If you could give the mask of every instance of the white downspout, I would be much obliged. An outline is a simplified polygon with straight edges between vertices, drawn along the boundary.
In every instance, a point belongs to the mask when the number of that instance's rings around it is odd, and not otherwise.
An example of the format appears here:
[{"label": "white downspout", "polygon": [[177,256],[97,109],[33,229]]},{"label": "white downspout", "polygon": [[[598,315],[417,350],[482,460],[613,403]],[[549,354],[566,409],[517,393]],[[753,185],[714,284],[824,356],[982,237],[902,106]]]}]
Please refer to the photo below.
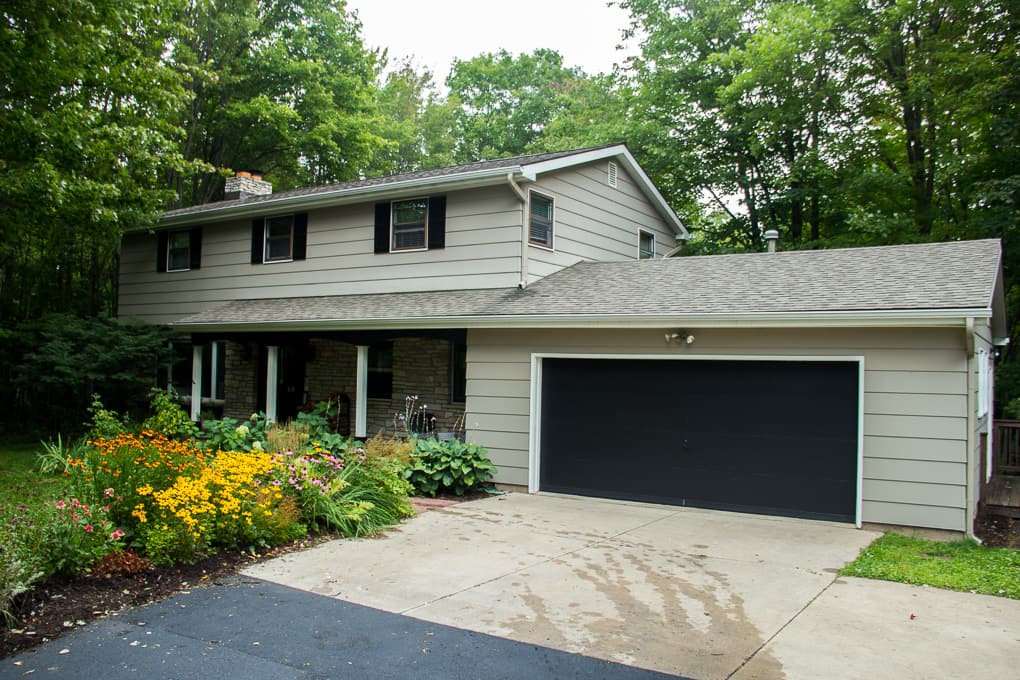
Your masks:
[{"label": "white downspout", "polygon": [[518,288],[523,289],[527,287],[528,283],[528,235],[527,216],[528,196],[520,187],[516,182],[514,178],[514,173],[507,173],[507,180],[508,185],[521,201],[521,245],[520,276]]}]

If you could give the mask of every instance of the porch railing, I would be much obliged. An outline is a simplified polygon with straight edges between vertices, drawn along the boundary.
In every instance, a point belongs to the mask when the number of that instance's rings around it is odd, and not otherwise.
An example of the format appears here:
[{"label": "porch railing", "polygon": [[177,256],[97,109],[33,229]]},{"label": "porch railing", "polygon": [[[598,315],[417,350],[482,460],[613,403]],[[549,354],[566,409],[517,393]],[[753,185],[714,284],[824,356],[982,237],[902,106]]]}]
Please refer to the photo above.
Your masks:
[{"label": "porch railing", "polygon": [[993,452],[993,471],[1002,474],[1015,474],[1020,475],[1020,420],[995,420],[994,425]]}]

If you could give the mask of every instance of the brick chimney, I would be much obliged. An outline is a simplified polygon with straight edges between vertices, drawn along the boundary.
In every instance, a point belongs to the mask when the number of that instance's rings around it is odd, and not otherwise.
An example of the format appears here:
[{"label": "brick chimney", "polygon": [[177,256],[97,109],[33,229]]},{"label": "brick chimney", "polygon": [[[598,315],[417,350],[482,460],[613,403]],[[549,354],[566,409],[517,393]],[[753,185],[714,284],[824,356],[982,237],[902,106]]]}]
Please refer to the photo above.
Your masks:
[{"label": "brick chimney", "polygon": [[226,178],[224,200],[244,200],[252,197],[272,194],[272,184],[262,179],[262,172],[254,171],[250,172],[244,171],[239,171],[232,177]]}]

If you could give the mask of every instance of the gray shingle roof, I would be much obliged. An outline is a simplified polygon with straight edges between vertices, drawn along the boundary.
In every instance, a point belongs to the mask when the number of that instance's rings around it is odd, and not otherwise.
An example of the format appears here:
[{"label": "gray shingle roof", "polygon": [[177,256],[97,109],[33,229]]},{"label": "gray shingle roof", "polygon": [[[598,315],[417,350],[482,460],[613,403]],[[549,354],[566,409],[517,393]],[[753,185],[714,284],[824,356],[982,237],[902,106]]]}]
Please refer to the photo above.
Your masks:
[{"label": "gray shingle roof", "polygon": [[581,154],[595,149],[606,148],[618,144],[608,144],[601,146],[565,151],[537,154],[483,161],[460,165],[399,174],[322,186],[304,188],[242,199],[201,204],[168,211],[163,214],[163,218],[199,214],[213,209],[220,210],[236,206],[251,206],[263,202],[285,198],[309,196],[336,191],[380,186],[420,179],[451,176],[486,170],[509,168],[546,161],[568,156]]},{"label": "gray shingle roof", "polygon": [[773,314],[780,317],[816,312],[883,312],[933,310],[989,310],[999,270],[1000,245],[998,239],[832,250],[708,256],[620,262],[577,263],[524,289],[463,290],[234,301],[176,322],[183,328],[221,325],[335,323],[339,329],[347,323],[393,320],[431,320],[476,318],[607,317],[673,316],[684,319],[746,314]]}]

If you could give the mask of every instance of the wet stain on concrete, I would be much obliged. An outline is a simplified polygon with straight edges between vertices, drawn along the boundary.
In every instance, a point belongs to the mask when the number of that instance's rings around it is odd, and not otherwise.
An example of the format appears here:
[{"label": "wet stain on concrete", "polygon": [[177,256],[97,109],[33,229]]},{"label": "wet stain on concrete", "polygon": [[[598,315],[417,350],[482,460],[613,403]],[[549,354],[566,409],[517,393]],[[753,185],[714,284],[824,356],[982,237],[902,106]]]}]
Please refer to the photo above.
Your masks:
[{"label": "wet stain on concrete", "polygon": [[[526,583],[517,594],[529,612],[505,623],[512,632],[511,637],[653,669],[701,678],[726,678],[763,644],[762,634],[746,615],[742,598],[734,593],[725,575],[709,568],[704,557],[660,550],[654,563],[628,546],[603,545],[555,562],[563,567],[589,591],[593,589],[605,609],[579,611],[574,607],[554,604],[555,597],[538,595]],[[766,650],[755,656],[762,677],[785,678],[781,664]]]}]

